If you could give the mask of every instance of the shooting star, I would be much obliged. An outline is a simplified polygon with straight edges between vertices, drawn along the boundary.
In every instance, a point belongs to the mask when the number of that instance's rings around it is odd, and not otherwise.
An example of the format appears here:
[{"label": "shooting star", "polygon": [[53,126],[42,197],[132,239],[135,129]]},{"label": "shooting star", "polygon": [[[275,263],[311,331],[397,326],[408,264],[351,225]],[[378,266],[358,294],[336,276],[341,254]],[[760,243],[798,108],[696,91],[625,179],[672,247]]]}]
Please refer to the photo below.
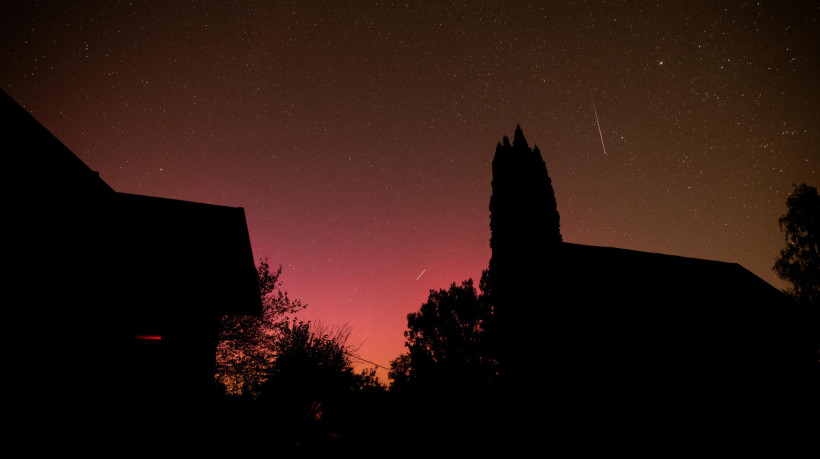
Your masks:
[{"label": "shooting star", "polygon": [[600,124],[598,119],[597,110],[594,102],[594,98],[591,97],[596,120],[596,123],[601,141],[604,155],[608,157],[605,147],[601,129]]},{"label": "shooting star", "polygon": [[423,270],[416,279],[417,280],[419,280],[422,275],[426,272],[426,269],[423,269]]},{"label": "shooting star", "polygon": [[329,225],[340,218],[341,216],[342,215],[338,215],[327,222],[323,225],[321,226],[320,230],[322,230]]}]

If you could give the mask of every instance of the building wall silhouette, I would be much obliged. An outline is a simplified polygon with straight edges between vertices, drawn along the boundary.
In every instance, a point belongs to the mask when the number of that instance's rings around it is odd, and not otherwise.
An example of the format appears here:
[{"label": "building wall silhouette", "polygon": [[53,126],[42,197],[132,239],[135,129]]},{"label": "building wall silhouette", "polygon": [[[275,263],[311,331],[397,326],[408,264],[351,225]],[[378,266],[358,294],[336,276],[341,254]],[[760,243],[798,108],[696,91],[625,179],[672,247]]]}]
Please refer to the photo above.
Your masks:
[{"label": "building wall silhouette", "polygon": [[12,230],[9,240],[10,293],[16,294],[7,322],[10,326],[10,374],[16,375],[12,389],[23,405],[19,414],[22,435],[58,435],[67,441],[88,446],[101,437],[148,444],[159,442],[172,429],[175,436],[196,435],[207,421],[209,405],[214,390],[215,354],[220,318],[227,314],[253,314],[261,312],[256,273],[243,209],[137,195],[116,192],[3,91],[0,98],[4,152],[10,166],[6,171],[7,196],[11,203],[8,223]]},{"label": "building wall silhouette", "polygon": [[700,445],[720,439],[723,445],[760,436],[784,435],[807,428],[795,419],[805,419],[816,405],[817,367],[808,338],[807,320],[785,295],[738,264],[621,249],[567,243],[562,240],[551,182],[539,151],[529,148],[518,126],[512,146],[506,137],[497,147],[493,163],[493,195],[490,202],[492,255],[489,277],[498,326],[503,387],[508,395],[509,418],[522,421],[512,430],[536,437],[544,433],[544,423],[530,422],[523,413],[548,413],[552,435],[566,438],[596,436],[602,441],[671,443],[684,441]]}]

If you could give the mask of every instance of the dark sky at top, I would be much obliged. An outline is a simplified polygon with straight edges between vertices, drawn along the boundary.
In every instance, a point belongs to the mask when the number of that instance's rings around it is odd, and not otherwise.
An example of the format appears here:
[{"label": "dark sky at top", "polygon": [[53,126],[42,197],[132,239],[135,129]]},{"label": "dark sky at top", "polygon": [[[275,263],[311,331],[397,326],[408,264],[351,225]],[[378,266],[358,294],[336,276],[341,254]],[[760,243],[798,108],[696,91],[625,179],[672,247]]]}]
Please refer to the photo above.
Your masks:
[{"label": "dark sky at top", "polygon": [[[472,277],[477,280],[489,261],[490,166],[496,143],[520,124],[530,144],[538,144],[553,180],[565,241],[736,262],[778,287],[782,287],[770,269],[784,241],[777,224],[793,182],[817,186],[820,166],[820,4],[813,1],[370,2],[304,1],[5,2],[0,37],[0,85],[117,191],[245,207],[254,255],[283,265],[285,290],[309,304],[304,317],[332,324],[349,324],[365,358],[384,364],[401,353],[407,313],[417,310],[429,291]],[[70,269],[70,260],[51,260],[55,268]]]}]

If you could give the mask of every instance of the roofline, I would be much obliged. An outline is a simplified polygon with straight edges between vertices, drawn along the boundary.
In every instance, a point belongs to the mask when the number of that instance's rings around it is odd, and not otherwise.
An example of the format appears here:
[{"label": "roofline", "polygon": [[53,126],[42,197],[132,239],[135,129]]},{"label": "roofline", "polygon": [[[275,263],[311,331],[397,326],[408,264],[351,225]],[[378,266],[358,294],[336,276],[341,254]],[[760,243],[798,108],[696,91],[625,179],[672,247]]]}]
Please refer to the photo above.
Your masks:
[{"label": "roofline", "polygon": [[26,108],[7,92],[2,88],[0,88],[0,98],[5,99],[3,104],[7,104],[13,110],[17,111],[18,118],[13,117],[9,120],[4,120],[12,128],[18,128],[22,125],[32,126],[36,130],[40,130],[39,134],[43,136],[46,142],[51,142],[57,145],[60,150],[61,160],[71,163],[72,167],[76,167],[82,171],[81,173],[91,178],[101,185],[108,191],[115,191],[106,181],[102,179],[99,172],[91,168],[76,154],[46,127]]},{"label": "roofline", "polygon": [[238,209],[244,212],[244,207],[238,206],[230,206],[206,203],[195,201],[183,200],[174,198],[160,197],[155,196],[122,192],[114,192],[118,195],[128,198],[144,199],[148,200],[163,201],[182,204],[213,208],[228,209]]},{"label": "roofline", "polygon": [[600,246],[567,242],[561,242],[566,246],[570,246],[581,247],[623,252],[629,252],[649,256],[661,256],[670,258],[674,258],[693,261],[714,263],[717,264],[742,266],[735,262],[729,262],[717,260],[692,257],[656,252],[652,252],[640,250],[622,248],[609,246]]},{"label": "roofline", "polygon": [[566,242],[562,242],[563,246],[573,247],[597,249],[615,252],[639,254],[640,256],[674,258],[687,262],[708,263],[716,265],[722,265],[734,269],[744,271],[747,275],[752,276],[759,282],[766,285],[773,291],[781,295],[787,296],[781,290],[763,279],[737,262],[730,262],[668,254],[607,246],[598,246]]}]

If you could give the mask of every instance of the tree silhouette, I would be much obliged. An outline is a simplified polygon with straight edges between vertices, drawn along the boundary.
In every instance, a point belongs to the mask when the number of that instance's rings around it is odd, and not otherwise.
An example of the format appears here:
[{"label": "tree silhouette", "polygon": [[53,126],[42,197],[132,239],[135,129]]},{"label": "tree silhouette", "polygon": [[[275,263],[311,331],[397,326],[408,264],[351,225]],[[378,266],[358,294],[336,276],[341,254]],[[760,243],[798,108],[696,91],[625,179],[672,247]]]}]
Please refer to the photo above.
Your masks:
[{"label": "tree silhouette", "polygon": [[347,391],[351,391],[360,387],[350,357],[354,352],[349,341],[350,327],[339,327],[331,329],[322,326],[312,327],[310,322],[299,321],[284,329],[277,341],[276,358],[261,389],[263,396],[292,398],[296,395],[315,400],[320,400]]},{"label": "tree silhouette", "polygon": [[257,272],[263,308],[262,316],[227,316],[223,318],[221,335],[216,357],[217,367],[216,379],[225,387],[227,394],[253,396],[258,394],[259,388],[266,379],[271,370],[276,354],[277,341],[292,324],[293,315],[306,307],[299,299],[290,299],[286,291],[282,289],[282,266],[272,273],[267,259],[260,259]]},{"label": "tree silhouette", "polygon": [[[497,364],[492,308],[485,290],[477,291],[472,280],[468,279],[460,284],[452,283],[448,289],[431,290],[426,302],[415,312],[408,314],[408,328],[405,332],[407,352],[392,361],[389,376],[392,381],[390,392],[394,406],[393,410],[400,434],[392,443],[403,443],[403,448],[412,447],[417,452],[436,451],[440,453],[453,452],[464,455],[480,452],[487,454],[489,450],[503,443],[498,426],[508,420],[500,416],[496,396]],[[482,288],[487,286],[485,269],[480,284]]]},{"label": "tree silhouette", "polygon": [[296,299],[291,299],[282,288],[282,267],[272,272],[267,260],[260,260],[257,271],[264,310],[260,317],[223,317],[223,328],[217,352],[217,379],[225,388],[225,396],[220,398],[224,410],[221,420],[219,441],[231,448],[242,447],[254,451],[268,450],[273,443],[281,454],[324,448],[338,430],[350,432],[367,420],[366,416],[375,409],[373,404],[387,391],[376,376],[375,368],[356,372],[351,360],[358,350],[350,340],[352,329],[348,326],[327,326],[298,320],[294,315],[307,306]]},{"label": "tree silhouette", "polygon": [[803,184],[799,186],[793,185],[794,190],[787,199],[786,203],[789,211],[779,219],[780,231],[784,231],[787,244],[786,248],[782,249],[773,269],[779,277],[791,283],[790,293],[800,304],[811,305],[816,305],[820,298],[820,199],[817,188]]},{"label": "tree silhouette", "polygon": [[477,292],[471,278],[458,285],[454,283],[446,290],[431,290],[427,300],[417,312],[408,314],[408,328],[405,332],[407,352],[391,362],[390,378],[394,381],[391,389],[401,390],[409,386],[417,389],[445,391],[451,389],[464,390],[469,387],[476,388],[487,386],[493,379],[495,371],[495,362],[492,340],[488,333],[492,319],[492,309],[485,297]]},{"label": "tree silhouette", "polygon": [[296,319],[295,314],[307,307],[299,299],[291,299],[282,287],[282,269],[281,264],[275,272],[271,270],[267,259],[260,259],[257,272],[263,306],[261,317],[251,316],[225,317],[216,356],[217,364],[216,379],[222,384],[229,395],[257,398],[266,392],[270,395],[294,382],[300,391],[315,397],[322,395],[328,390],[340,391],[355,390],[383,390],[375,375],[375,369],[366,369],[359,373],[355,372],[351,360],[357,349],[350,342],[351,329],[347,326],[330,327],[319,323],[313,324]]},{"label": "tree silhouette", "polygon": [[[551,180],[538,147],[530,148],[521,128],[517,125],[511,145],[507,136],[497,145],[492,167],[493,174],[490,204],[491,254],[488,279],[498,329],[499,357],[503,373],[508,374],[521,366],[526,357],[522,350],[532,350],[538,326],[543,323],[549,299],[549,286],[556,248],[561,244],[560,219]],[[526,314],[526,320],[521,320],[522,314]]]},{"label": "tree silhouette", "polygon": [[500,268],[506,268],[506,261],[513,257],[522,260],[526,256],[517,249],[524,249],[531,257],[540,256],[547,250],[562,241],[560,230],[560,220],[553,188],[545,163],[537,146],[530,148],[521,128],[517,125],[512,145],[506,135],[497,146],[493,162],[492,193],[490,203],[491,220],[490,224],[492,233],[490,244],[493,251],[491,264],[501,264]]},{"label": "tree silhouette", "polygon": [[277,341],[275,360],[259,389],[258,403],[265,422],[288,450],[292,448],[305,451],[324,447],[331,437],[331,433],[361,428],[351,422],[361,423],[359,410],[365,407],[356,405],[351,401],[364,400],[358,396],[373,396],[386,391],[375,376],[375,368],[356,373],[350,357],[356,353],[356,349],[350,341],[351,330],[348,326],[326,327],[320,324],[314,325],[309,322],[297,321],[284,329]]},{"label": "tree silhouette", "polygon": [[810,332],[816,349],[820,349],[820,198],[816,187],[801,184],[800,186],[793,185],[794,190],[786,200],[788,211],[779,220],[780,229],[785,232],[787,246],[781,250],[773,268],[779,277],[789,282],[792,286],[788,291],[801,308],[805,308],[812,321]]}]

